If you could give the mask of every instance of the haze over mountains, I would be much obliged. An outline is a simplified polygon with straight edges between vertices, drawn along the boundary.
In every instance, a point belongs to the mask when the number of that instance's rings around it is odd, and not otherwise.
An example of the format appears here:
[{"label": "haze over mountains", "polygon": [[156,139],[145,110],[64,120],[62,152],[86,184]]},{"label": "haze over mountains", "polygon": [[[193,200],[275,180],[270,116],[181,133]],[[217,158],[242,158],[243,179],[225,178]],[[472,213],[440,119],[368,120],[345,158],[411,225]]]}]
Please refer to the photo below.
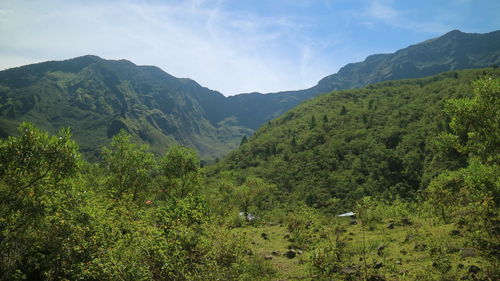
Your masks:
[{"label": "haze over mountains", "polygon": [[174,77],[154,66],[138,66],[126,60],[107,60],[94,56],[85,56],[63,61],[52,61],[0,71],[0,137],[14,134],[17,126],[21,121],[31,121],[44,130],[54,132],[69,125],[84,154],[90,159],[95,159],[101,148],[121,129],[127,130],[139,141],[149,144],[154,152],[163,152],[168,146],[177,143],[197,149],[204,161],[211,161],[226,154],[238,146],[242,137],[251,134],[264,123],[279,116],[300,103],[319,94],[337,90],[361,87],[376,82],[407,78],[417,78],[452,70],[485,67],[500,63],[500,31],[483,34],[469,34],[455,30],[438,38],[429,40],[392,53],[368,56],[363,62],[348,64],[336,73],[321,79],[316,86],[303,90],[266,94],[254,93],[225,97],[221,93],[208,89],[189,79],[181,79]]}]

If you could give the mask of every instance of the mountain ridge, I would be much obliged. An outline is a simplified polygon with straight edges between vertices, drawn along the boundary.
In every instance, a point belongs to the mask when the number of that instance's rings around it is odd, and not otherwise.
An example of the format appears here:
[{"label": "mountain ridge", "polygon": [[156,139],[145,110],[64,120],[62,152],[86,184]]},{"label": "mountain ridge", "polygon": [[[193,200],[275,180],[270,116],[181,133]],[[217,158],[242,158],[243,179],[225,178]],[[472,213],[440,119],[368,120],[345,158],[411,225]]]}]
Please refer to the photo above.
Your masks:
[{"label": "mountain ridge", "polygon": [[125,129],[134,135],[137,141],[149,144],[155,152],[161,153],[166,147],[176,143],[197,149],[205,161],[214,161],[238,146],[243,136],[252,134],[257,128],[303,102],[317,95],[345,88],[354,88],[381,81],[408,78],[416,78],[449,70],[476,67],[484,67],[500,63],[500,30],[484,34],[470,34],[455,30],[442,36],[416,44],[389,54],[375,54],[367,57],[364,61],[349,64],[341,68],[337,73],[324,77],[314,86],[307,89],[264,94],[258,92],[225,97],[220,92],[209,89],[188,78],[177,78],[155,66],[141,66],[127,60],[106,60],[94,55],[87,55],[63,61],[49,61],[0,71],[0,138],[14,134],[16,125],[22,121],[31,121],[46,131],[55,132],[62,126],[73,126],[75,137],[81,144],[82,150],[93,158],[98,157],[100,147],[109,143],[111,137],[121,129]]}]

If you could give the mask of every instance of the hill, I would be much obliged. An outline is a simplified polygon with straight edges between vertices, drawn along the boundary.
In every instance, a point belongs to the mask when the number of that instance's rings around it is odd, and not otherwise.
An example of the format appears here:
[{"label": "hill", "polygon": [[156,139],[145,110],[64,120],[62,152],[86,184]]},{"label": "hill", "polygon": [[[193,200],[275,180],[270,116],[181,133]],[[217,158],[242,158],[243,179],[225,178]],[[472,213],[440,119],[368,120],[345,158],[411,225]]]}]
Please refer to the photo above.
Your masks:
[{"label": "hill", "polygon": [[453,150],[444,152],[436,148],[436,139],[439,133],[449,130],[448,121],[443,112],[443,102],[448,99],[468,96],[472,91],[472,82],[483,75],[500,76],[500,70],[491,68],[448,72],[425,78],[383,82],[360,89],[338,91],[322,95],[310,100],[263,126],[241,147],[228,155],[225,159],[211,168],[213,173],[220,171],[232,171],[241,177],[257,176],[278,187],[281,192],[280,200],[290,202],[303,202],[309,205],[336,212],[341,199],[344,207],[366,195],[377,195],[388,199],[396,197],[414,198],[420,190],[426,187],[431,179],[446,169],[452,170],[466,165],[465,158]]},{"label": "hill", "polygon": [[380,54],[368,56],[363,62],[351,63],[343,67],[336,73],[323,78],[314,87],[297,91],[287,91],[276,93],[265,94],[256,93],[239,95],[227,98],[234,106],[228,108],[234,110],[230,114],[236,116],[245,127],[256,129],[266,122],[277,117],[302,102],[321,93],[325,93],[337,90],[363,87],[369,84],[389,80],[394,80],[410,78],[419,78],[453,70],[487,67],[500,64],[500,30],[484,34],[465,33],[458,30],[454,30],[437,38],[432,39],[413,45],[390,54]]},{"label": "hill", "polygon": [[238,145],[243,134],[251,134],[251,130],[234,125],[229,121],[222,123],[218,110],[225,99],[220,93],[204,88],[192,80],[175,78],[156,67],[148,66],[138,66],[126,60],[112,61],[93,56],[85,56],[69,60],[47,62],[15,68],[0,72],[0,136],[13,135],[19,121],[31,121],[44,130],[54,133],[62,127],[70,126],[84,154],[91,159],[96,157],[101,147],[109,142],[111,137],[118,133],[120,129],[124,129],[133,135],[137,141],[149,144],[154,152],[164,152],[168,146],[177,143],[197,149],[204,159],[211,159],[227,152]]}]

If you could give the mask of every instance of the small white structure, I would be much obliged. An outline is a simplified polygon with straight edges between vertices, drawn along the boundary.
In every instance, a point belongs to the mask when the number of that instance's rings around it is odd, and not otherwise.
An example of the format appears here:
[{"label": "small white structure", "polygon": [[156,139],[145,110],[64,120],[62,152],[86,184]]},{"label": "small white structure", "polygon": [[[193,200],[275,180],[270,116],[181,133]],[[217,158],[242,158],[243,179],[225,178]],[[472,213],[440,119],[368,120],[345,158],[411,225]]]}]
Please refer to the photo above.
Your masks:
[{"label": "small white structure", "polygon": [[357,215],[353,212],[349,212],[342,214],[336,216],[341,217],[351,217]]},{"label": "small white structure", "polygon": [[256,218],[253,214],[244,212],[239,212],[239,214],[240,216],[245,218],[248,221],[252,221],[256,219]]}]

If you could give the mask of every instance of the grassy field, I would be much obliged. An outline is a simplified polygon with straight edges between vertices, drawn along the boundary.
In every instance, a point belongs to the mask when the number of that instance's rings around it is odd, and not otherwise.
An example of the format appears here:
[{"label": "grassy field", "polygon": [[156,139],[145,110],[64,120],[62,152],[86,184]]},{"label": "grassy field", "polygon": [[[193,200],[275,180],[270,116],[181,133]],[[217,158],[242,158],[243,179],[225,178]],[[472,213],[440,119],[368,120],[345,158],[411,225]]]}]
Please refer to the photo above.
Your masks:
[{"label": "grassy field", "polygon": [[[285,255],[291,246],[291,234],[284,225],[248,226],[232,230],[247,239],[254,255],[262,257],[276,269],[277,275],[271,280],[437,280],[487,280],[486,275],[492,276],[496,267],[480,255],[478,250],[469,246],[462,229],[455,224],[439,224],[430,219],[416,218],[395,220],[389,219],[367,224],[364,231],[360,221],[348,218],[335,218],[332,225],[313,230],[316,240],[308,249],[296,250],[297,254],[294,258],[289,258]],[[337,269],[320,273],[314,266],[314,260],[338,250],[342,249],[342,257],[339,262],[321,263],[324,267]]]}]

